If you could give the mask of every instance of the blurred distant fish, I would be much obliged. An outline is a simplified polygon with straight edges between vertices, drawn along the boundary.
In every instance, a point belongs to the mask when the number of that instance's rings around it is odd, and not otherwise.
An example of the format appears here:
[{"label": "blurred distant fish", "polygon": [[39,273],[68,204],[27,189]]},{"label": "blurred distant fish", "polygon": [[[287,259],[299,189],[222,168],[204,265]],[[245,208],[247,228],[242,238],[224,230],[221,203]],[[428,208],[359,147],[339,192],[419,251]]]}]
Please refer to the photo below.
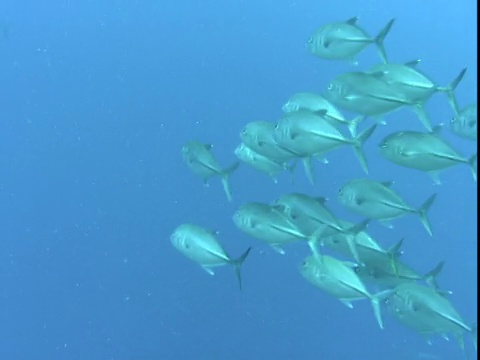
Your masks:
[{"label": "blurred distant fish", "polygon": [[209,178],[216,176],[221,176],[223,187],[228,200],[228,202],[232,200],[231,192],[228,179],[230,174],[237,169],[239,165],[238,161],[234,163],[229,167],[225,169],[222,169],[212,154],[212,145],[202,143],[195,141],[191,141],[182,146],[182,155],[184,161],[192,171],[202,178],[206,185]]},{"label": "blurred distant fish", "polygon": [[457,135],[464,138],[477,141],[477,103],[470,105],[459,111],[457,115],[453,117],[450,123],[450,127],[452,132]]},{"label": "blurred distant fish", "polygon": [[393,182],[381,182],[368,179],[353,179],[344,184],[339,190],[338,197],[340,202],[349,209],[370,219],[376,219],[384,222],[408,214],[415,214],[419,216],[422,223],[428,233],[432,236],[432,232],[430,223],[427,217],[427,213],[437,194],[431,196],[417,209],[407,205],[401,197],[390,188]]},{"label": "blurred distant fish", "polygon": [[390,20],[375,38],[370,37],[362,28],[357,25],[358,17],[354,17],[344,22],[337,22],[326,24],[315,31],[308,40],[307,47],[310,53],[320,58],[333,60],[340,59],[353,61],[357,54],[361,52],[364,48],[370,44],[375,44],[377,47],[383,62],[387,64],[387,58],[383,43],[386,36],[393,25],[394,19]]},{"label": "blurred distant fish", "polygon": [[439,171],[458,164],[467,164],[470,168],[475,181],[477,176],[475,167],[477,154],[474,154],[470,159],[466,159],[453,149],[445,140],[441,138],[439,132],[441,127],[436,127],[432,133],[426,133],[411,131],[402,131],[393,133],[384,138],[380,143],[380,152],[384,158],[394,163],[402,166],[428,172],[436,184],[440,183],[438,176]]},{"label": "blurred distant fish", "polygon": [[215,233],[194,224],[182,224],[175,229],[170,238],[174,247],[184,255],[190,259],[196,262],[206,271],[211,275],[214,275],[213,267],[223,266],[221,265],[229,264],[234,266],[240,287],[242,287],[242,282],[240,268],[252,248],[248,248],[238,259],[232,259],[225,251],[218,241]]}]

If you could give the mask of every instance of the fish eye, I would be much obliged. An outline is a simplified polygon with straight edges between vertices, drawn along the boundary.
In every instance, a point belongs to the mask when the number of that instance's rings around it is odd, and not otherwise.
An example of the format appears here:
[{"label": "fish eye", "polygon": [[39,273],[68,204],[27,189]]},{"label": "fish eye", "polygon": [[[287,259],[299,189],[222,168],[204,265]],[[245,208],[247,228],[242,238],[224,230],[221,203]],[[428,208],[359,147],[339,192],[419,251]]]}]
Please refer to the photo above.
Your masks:
[{"label": "fish eye", "polygon": [[327,86],[327,90],[333,90],[334,88],[334,87],[333,83],[331,83]]}]

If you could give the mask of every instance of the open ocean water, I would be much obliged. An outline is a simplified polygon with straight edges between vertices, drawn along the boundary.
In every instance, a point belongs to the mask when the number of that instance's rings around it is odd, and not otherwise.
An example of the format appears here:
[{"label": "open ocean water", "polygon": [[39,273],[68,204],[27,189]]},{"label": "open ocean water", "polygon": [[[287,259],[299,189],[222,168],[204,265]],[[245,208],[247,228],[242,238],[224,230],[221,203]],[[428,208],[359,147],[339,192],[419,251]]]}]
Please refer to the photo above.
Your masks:
[{"label": "open ocean water", "polygon": [[[472,0],[335,1],[253,0],[98,0],[1,0],[0,5],[0,360],[249,360],[262,359],[283,360],[464,359],[457,341],[431,337],[432,343],[400,323],[382,307],[385,329],[379,330],[368,301],[357,301],[352,309],[303,280],[297,270],[310,249],[303,243],[287,245],[283,256],[236,228],[231,217],[240,204],[251,201],[272,202],[278,195],[294,191],[328,198],[328,205],[338,217],[357,223],[363,218],[342,207],[335,197],[341,185],[352,178],[365,177],[351,149],[345,146],[328,154],[328,165],[315,161],[316,185],[310,185],[300,164],[296,169],[293,186],[287,173],[280,175],[277,182],[243,164],[230,177],[234,201],[227,203],[219,178],[212,178],[208,187],[182,161],[181,146],[192,139],[213,145],[213,152],[223,166],[233,163],[240,131],[247,122],[261,120],[276,122],[282,115],[281,106],[294,92],[322,92],[332,78],[346,71],[362,71],[381,61],[373,44],[358,55],[358,62],[322,60],[308,53],[304,45],[313,31],[322,25],[359,16],[358,24],[374,37],[392,17],[396,20],[384,43],[390,61],[399,63],[421,58],[419,68],[441,85],[448,85],[464,66],[469,69],[455,92],[460,108],[477,101],[477,4]],[[438,279],[441,288],[453,291],[449,299],[469,325],[477,320],[477,187],[467,166],[455,166],[440,173],[441,185],[434,185],[429,175],[392,164],[379,155],[378,144],[388,133],[401,130],[424,131],[414,112],[403,109],[385,116],[388,125],[379,126],[364,146],[372,180],[395,180],[393,187],[411,206],[418,206],[433,193],[438,194],[429,214],[435,236],[430,237],[414,215],[395,220],[393,230],[372,221],[366,230],[386,248],[404,238],[402,260],[424,274],[442,259],[446,264]],[[220,267],[212,277],[176,250],[168,238],[181,223],[195,223],[218,232],[219,240],[233,257],[253,246],[242,268],[243,290],[239,290],[232,267]],[[445,123],[442,135],[466,158],[476,152],[476,143],[453,135],[448,126],[453,114],[444,94],[438,93],[425,106],[433,124]],[[465,351],[471,359],[477,357],[469,334],[465,335]],[[355,115],[344,111],[347,120]]]}]

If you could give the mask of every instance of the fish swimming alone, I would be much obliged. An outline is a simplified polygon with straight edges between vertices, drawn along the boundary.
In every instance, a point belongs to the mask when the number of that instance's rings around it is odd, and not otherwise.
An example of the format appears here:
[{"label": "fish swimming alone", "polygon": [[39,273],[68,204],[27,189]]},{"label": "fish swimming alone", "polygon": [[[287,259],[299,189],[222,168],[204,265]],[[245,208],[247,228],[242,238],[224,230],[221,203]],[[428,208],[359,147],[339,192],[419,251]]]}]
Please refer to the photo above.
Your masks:
[{"label": "fish swimming alone", "polygon": [[335,22],[324,25],[316,30],[310,37],[307,42],[307,48],[311,54],[322,59],[339,60],[347,60],[354,61],[354,58],[365,48],[370,44],[375,44],[379,52],[381,58],[384,63],[387,63],[387,56],[383,45],[385,37],[389,32],[394,22],[394,18],[390,20],[375,38],[370,37],[362,28],[357,25],[358,17],[354,17],[342,22]]}]

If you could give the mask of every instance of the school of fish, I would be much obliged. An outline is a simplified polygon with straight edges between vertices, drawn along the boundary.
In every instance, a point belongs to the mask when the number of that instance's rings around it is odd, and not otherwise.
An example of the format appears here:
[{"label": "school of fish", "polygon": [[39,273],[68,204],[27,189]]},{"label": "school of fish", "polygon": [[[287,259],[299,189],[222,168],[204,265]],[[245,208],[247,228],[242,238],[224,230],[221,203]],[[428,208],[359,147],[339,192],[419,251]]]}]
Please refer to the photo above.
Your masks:
[{"label": "school of fish", "polygon": [[[355,300],[366,300],[371,303],[375,320],[383,330],[382,306],[400,322],[428,339],[435,335],[456,337],[464,351],[464,334],[470,334],[476,351],[477,337],[477,324],[463,319],[449,299],[449,293],[438,285],[437,280],[445,262],[432,263],[432,270],[424,274],[417,272],[401,259],[403,238],[390,248],[385,248],[366,231],[369,222],[378,221],[387,224],[402,216],[416,216],[429,236],[435,236],[434,228],[428,218],[429,209],[434,206],[437,193],[433,192],[420,203],[408,203],[395,189],[394,183],[370,178],[363,146],[374,132],[381,130],[385,135],[379,146],[379,155],[394,164],[428,174],[435,184],[440,184],[440,172],[459,164],[469,168],[474,182],[477,177],[477,154],[461,154],[442,138],[441,125],[433,125],[424,106],[434,93],[444,93],[454,114],[449,125],[451,132],[468,141],[477,141],[477,103],[459,108],[454,92],[466,73],[465,67],[447,86],[439,86],[418,68],[419,60],[396,64],[388,60],[384,42],[395,21],[390,19],[375,37],[371,37],[358,23],[358,17],[323,25],[312,33],[306,44],[307,52],[320,59],[355,61],[356,56],[368,46],[376,46],[380,62],[365,71],[347,72],[334,77],[322,93],[297,92],[280,107],[284,114],[277,122],[255,121],[247,123],[240,132],[240,142],[232,153],[237,159],[227,166],[220,166],[213,153],[212,145],[196,141],[187,142],[181,150],[184,162],[205,184],[211,178],[219,176],[228,202],[233,200],[228,178],[243,164],[269,176],[275,183],[280,173],[290,172],[292,179],[296,165],[300,161],[310,183],[315,184],[313,160],[325,161],[326,153],[343,146],[351,147],[357,163],[366,177],[351,179],[338,189],[337,200],[347,209],[366,218],[363,222],[353,223],[340,219],[329,210],[326,198],[294,192],[279,195],[269,203],[245,202],[232,213],[233,223],[239,230],[271,247],[273,251],[283,255],[292,243],[304,243],[311,253],[298,267],[297,271],[307,282],[352,308]],[[236,257],[231,257],[222,246],[215,232],[196,224],[180,224],[173,232],[170,239],[176,249],[212,275],[216,266],[233,265],[240,288],[242,287],[241,266],[248,256],[251,248]],[[425,130],[388,132],[388,114],[402,108],[409,108],[415,113]],[[323,249],[329,249],[350,260],[346,261],[323,253]],[[359,132],[359,126],[369,117],[376,121]],[[358,114],[350,121],[342,115],[342,110]]]}]

